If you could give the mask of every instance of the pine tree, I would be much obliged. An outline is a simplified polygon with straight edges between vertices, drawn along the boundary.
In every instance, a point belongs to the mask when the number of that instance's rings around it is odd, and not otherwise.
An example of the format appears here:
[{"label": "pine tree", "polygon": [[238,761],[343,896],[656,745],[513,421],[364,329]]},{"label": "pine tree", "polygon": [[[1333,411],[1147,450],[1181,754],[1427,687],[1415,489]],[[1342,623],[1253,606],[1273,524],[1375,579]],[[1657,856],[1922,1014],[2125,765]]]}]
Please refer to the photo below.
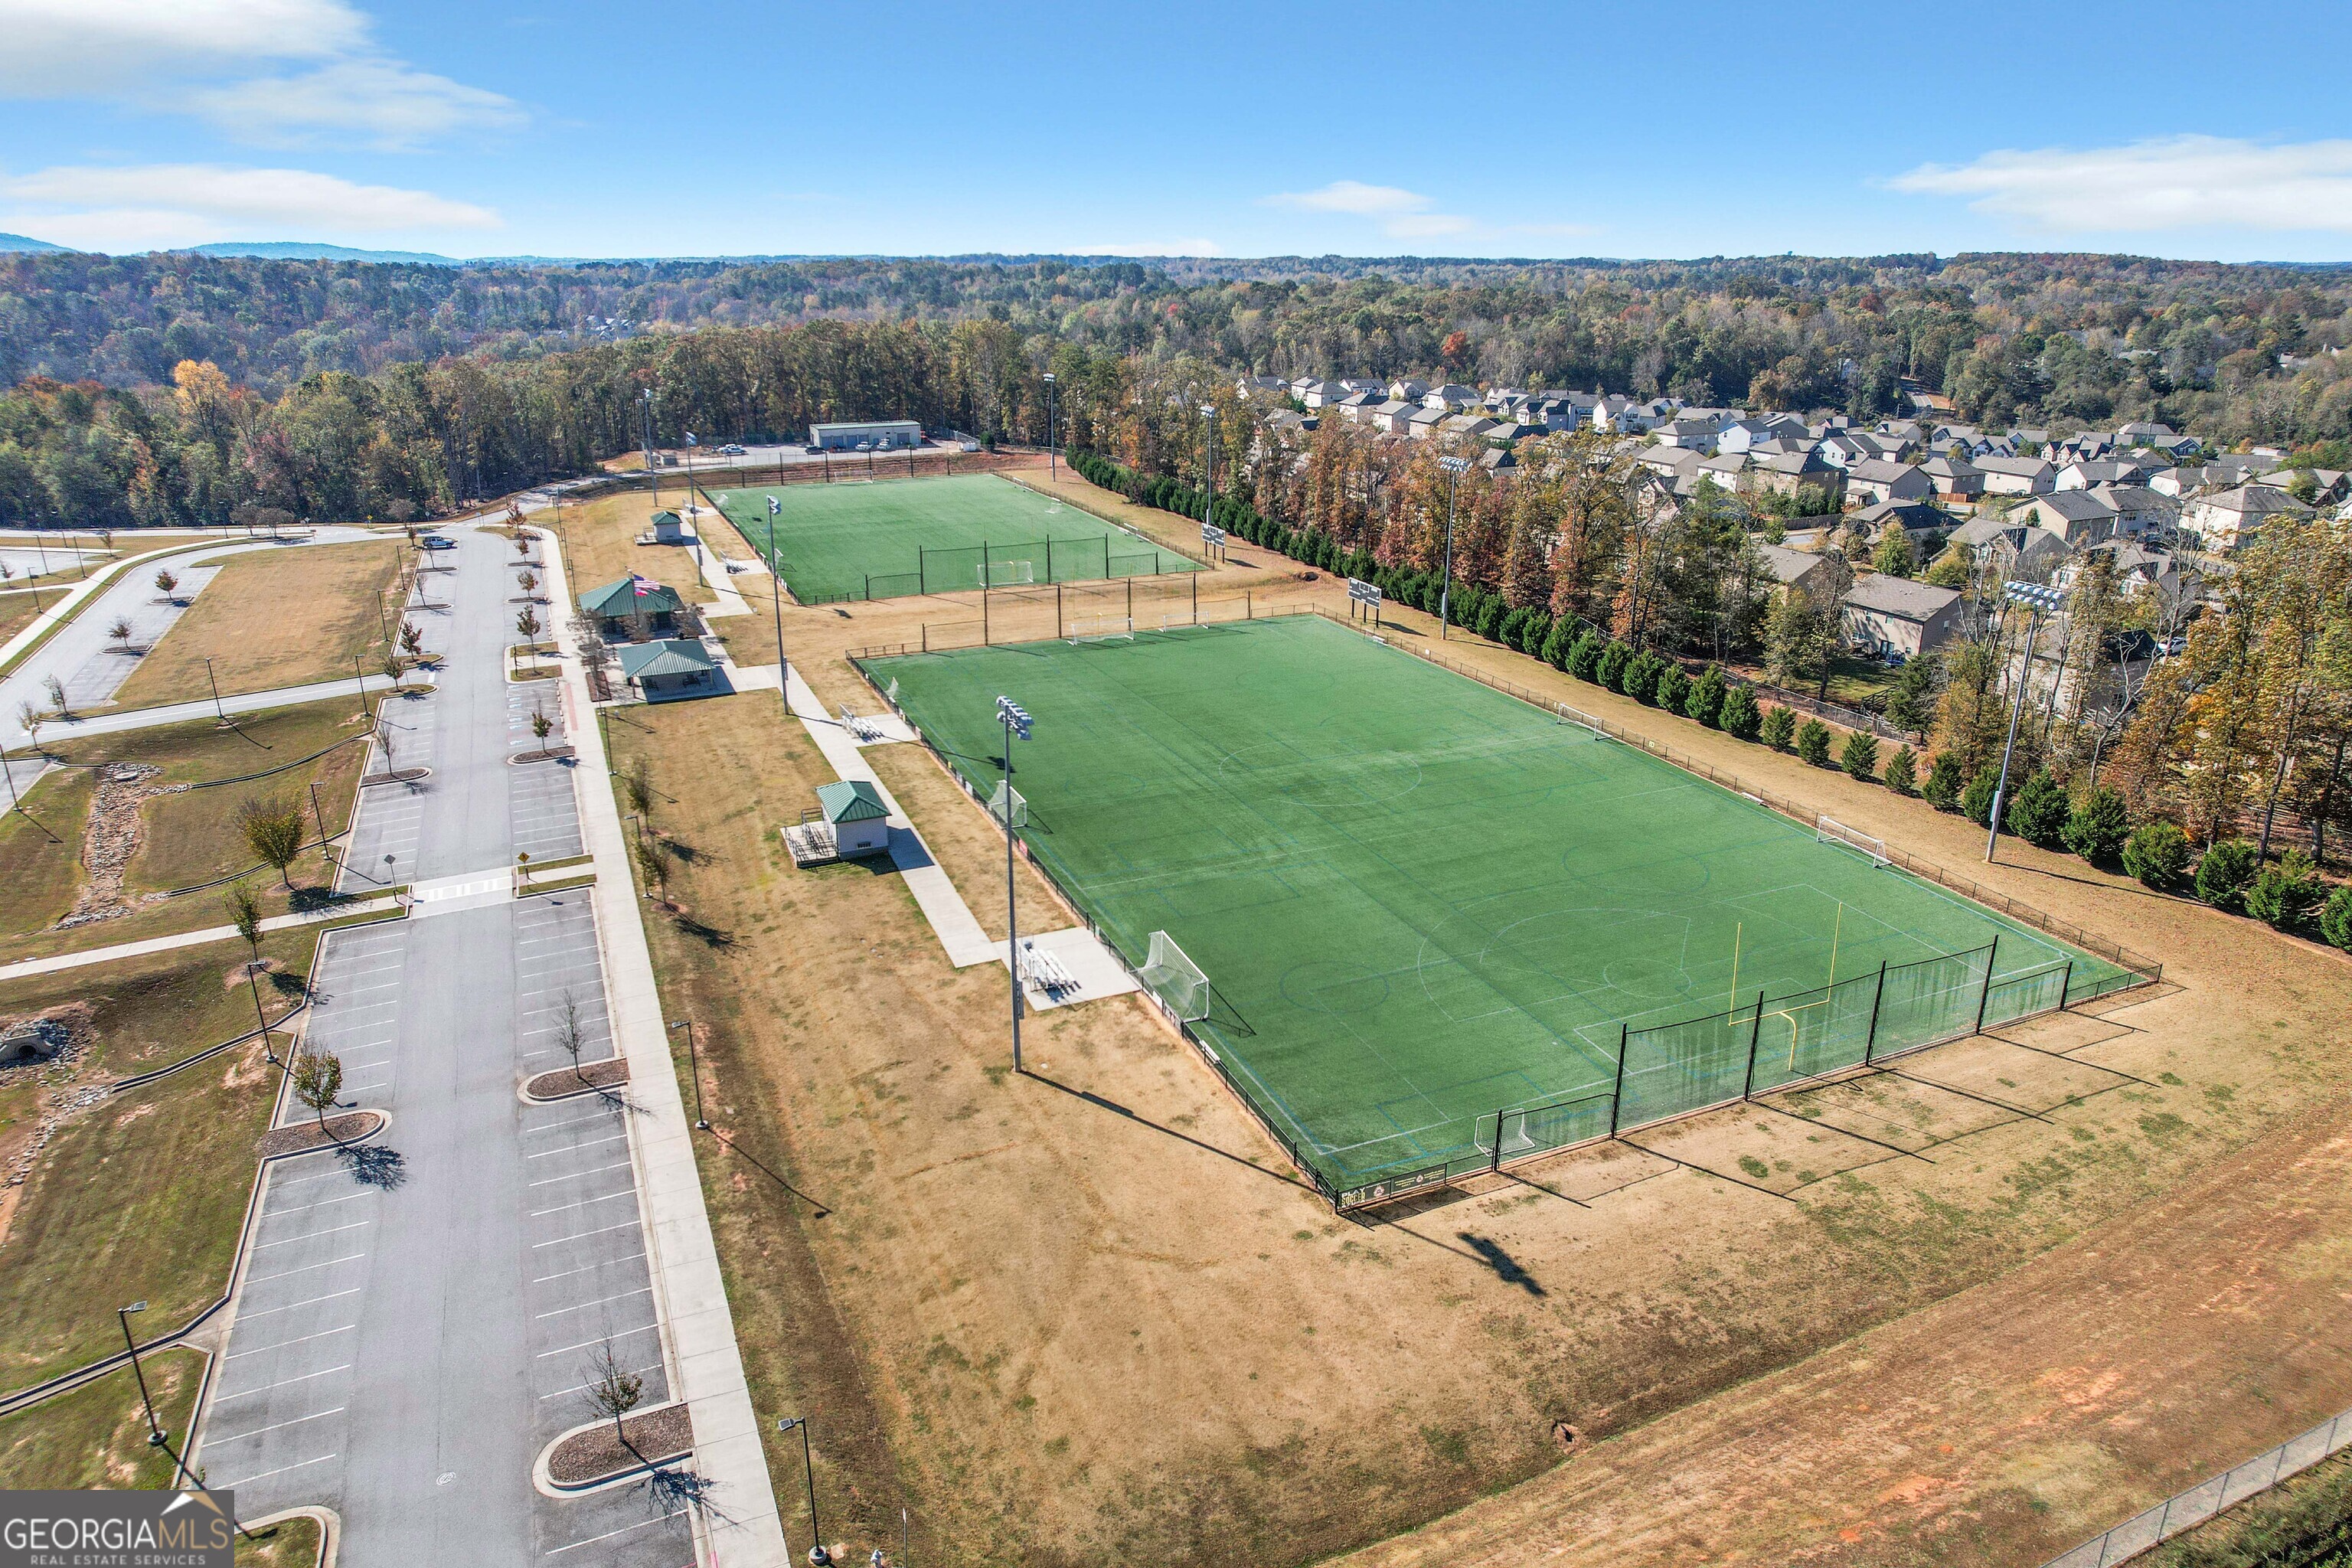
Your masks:
[{"label": "pine tree", "polygon": [[1685,716],[1704,725],[1713,725],[1718,722],[1727,694],[1727,684],[1720,666],[1710,665],[1701,675],[1690,683],[1681,709]]},{"label": "pine tree", "polygon": [[1752,687],[1742,682],[1729,687],[1719,711],[1717,723],[1724,731],[1745,742],[1759,740],[1762,716]]},{"label": "pine tree", "polygon": [[1794,715],[1789,709],[1775,706],[1764,713],[1757,733],[1759,741],[1776,751],[1786,751],[1796,728]]},{"label": "pine tree", "polygon": [[2126,803],[2119,791],[2104,784],[2092,791],[2071,815],[2064,827],[2064,843],[2070,850],[2090,862],[2104,867],[2115,864],[2132,831]]},{"label": "pine tree", "polygon": [[2061,846],[2073,808],[2064,789],[2047,770],[2037,770],[2023,782],[2005,806],[2006,825],[2011,832],[2041,848],[2053,848]]},{"label": "pine tree", "polygon": [[1898,795],[1907,795],[1913,793],[1916,783],[1916,756],[1909,746],[1900,746],[1889,758],[1885,770],[1884,781],[1889,789]]},{"label": "pine tree", "polygon": [[1932,760],[1927,776],[1921,787],[1921,796],[1938,810],[1950,811],[1957,807],[1963,791],[1962,773],[1956,758],[1948,753],[1937,753]]},{"label": "pine tree", "polygon": [[1859,782],[1869,782],[1875,773],[1879,744],[1868,731],[1857,731],[1851,734],[1840,755],[1840,765],[1848,775]]},{"label": "pine tree", "polygon": [[1795,739],[1795,748],[1801,760],[1812,766],[1824,767],[1829,765],[1832,732],[1827,725],[1816,719],[1808,719],[1798,729]]}]

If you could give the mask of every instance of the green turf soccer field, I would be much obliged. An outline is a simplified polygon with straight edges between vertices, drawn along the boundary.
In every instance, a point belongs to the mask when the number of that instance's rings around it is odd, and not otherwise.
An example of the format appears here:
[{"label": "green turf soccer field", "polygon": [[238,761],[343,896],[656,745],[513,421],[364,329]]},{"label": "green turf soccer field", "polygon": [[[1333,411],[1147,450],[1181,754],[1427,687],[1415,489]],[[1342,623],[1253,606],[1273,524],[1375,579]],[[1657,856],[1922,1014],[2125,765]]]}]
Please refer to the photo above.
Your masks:
[{"label": "green turf soccer field", "polygon": [[799,603],[810,604],[979,589],[983,561],[992,565],[993,584],[1082,581],[1198,569],[1196,563],[1081,510],[990,474],[714,491],[719,509],[756,551],[769,554],[769,497],[781,502],[773,531],[775,567]]},{"label": "green turf soccer field", "polygon": [[1606,1132],[1622,1026],[1630,1026],[1622,1118],[1625,1128],[1862,1060],[1866,1033],[1882,1052],[1968,1033],[1989,996],[1996,1016],[2016,1016],[2119,981],[2125,973],[1641,752],[1319,618],[1304,616],[1142,635],[1132,641],[1031,644],[871,660],[867,669],[983,795],[996,785],[1000,692],[1034,715],[1034,738],[1013,751],[1031,847],[1134,964],[1164,929],[1211,979],[1215,1003],[1196,1031],[1213,1042],[1228,1074],[1336,1194],[1504,1147],[1505,1157]]}]

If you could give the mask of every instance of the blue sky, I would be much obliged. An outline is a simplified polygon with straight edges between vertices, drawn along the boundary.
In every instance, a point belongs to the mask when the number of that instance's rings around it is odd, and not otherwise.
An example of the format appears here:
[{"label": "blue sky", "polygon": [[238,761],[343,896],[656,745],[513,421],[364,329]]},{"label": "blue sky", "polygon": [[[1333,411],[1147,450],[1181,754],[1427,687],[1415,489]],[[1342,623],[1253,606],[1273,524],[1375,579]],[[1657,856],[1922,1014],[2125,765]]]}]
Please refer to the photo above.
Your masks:
[{"label": "blue sky", "polygon": [[462,255],[696,255],[797,252],[1655,256],[2074,248],[2234,259],[2352,259],[2352,112],[2331,86],[2352,43],[2352,5],[2042,5],[1450,7],[1424,5],[847,5],[324,0],[0,0],[0,230],[116,252],[217,240],[306,239]]}]

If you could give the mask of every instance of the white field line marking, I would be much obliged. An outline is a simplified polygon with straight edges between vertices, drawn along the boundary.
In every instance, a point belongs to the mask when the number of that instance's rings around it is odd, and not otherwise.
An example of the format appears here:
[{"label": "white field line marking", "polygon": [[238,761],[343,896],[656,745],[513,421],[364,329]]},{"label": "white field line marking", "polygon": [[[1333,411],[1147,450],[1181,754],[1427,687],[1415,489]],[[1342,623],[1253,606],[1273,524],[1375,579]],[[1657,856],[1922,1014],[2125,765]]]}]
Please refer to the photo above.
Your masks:
[{"label": "white field line marking", "polygon": [[587,1142],[570,1145],[566,1147],[539,1152],[526,1157],[531,1159],[542,1158],[596,1147],[602,1144],[624,1140],[626,1136],[625,1131]]},{"label": "white field line marking", "polygon": [[[600,1114],[577,1118],[537,1127],[527,1127],[522,1130],[527,1133],[536,1133],[551,1131],[594,1122],[606,1121],[608,1116],[617,1112],[607,1112]],[[588,1147],[593,1145],[579,1145],[579,1147]]]},{"label": "white field line marking", "polygon": [[574,1212],[600,1203],[635,1195],[634,1184],[614,1193],[530,1212],[527,1217],[544,1217],[551,1215]]},{"label": "white field line marking", "polygon": [[686,1510],[681,1509],[636,1524],[620,1529],[551,1550],[545,1555],[551,1557],[586,1545],[592,1544],[641,1530],[654,1524],[661,1523],[683,1514]]}]

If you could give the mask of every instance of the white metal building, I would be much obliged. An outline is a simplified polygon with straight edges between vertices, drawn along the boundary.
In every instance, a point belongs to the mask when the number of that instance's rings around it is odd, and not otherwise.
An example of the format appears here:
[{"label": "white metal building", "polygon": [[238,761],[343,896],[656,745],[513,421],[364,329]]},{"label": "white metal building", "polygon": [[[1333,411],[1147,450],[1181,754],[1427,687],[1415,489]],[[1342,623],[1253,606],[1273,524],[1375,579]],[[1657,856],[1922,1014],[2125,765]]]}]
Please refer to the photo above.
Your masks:
[{"label": "white metal building", "polygon": [[911,420],[818,423],[811,426],[811,450],[856,450],[863,442],[869,449],[879,450],[920,447],[923,439],[920,423]]}]

